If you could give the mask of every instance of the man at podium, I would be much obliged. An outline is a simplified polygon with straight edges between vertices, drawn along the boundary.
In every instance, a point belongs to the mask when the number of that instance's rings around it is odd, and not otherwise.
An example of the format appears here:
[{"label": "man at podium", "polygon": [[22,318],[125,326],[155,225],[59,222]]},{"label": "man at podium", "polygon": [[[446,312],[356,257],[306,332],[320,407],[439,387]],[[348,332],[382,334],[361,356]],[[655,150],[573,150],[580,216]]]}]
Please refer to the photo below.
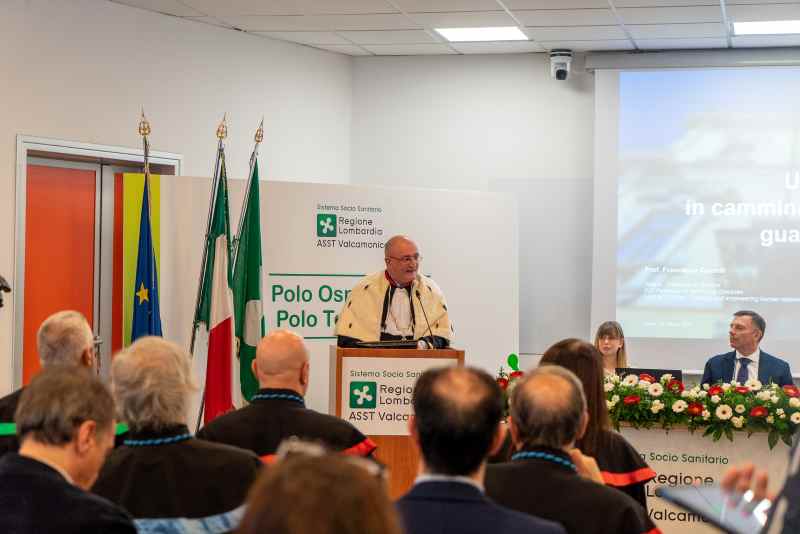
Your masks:
[{"label": "man at podium", "polygon": [[444,348],[450,345],[452,330],[443,293],[436,283],[418,272],[421,259],[416,242],[405,236],[400,235],[389,238],[384,247],[385,269],[369,275],[360,280],[353,289],[339,314],[335,329],[339,347],[356,347],[362,342],[417,342],[420,348]]}]

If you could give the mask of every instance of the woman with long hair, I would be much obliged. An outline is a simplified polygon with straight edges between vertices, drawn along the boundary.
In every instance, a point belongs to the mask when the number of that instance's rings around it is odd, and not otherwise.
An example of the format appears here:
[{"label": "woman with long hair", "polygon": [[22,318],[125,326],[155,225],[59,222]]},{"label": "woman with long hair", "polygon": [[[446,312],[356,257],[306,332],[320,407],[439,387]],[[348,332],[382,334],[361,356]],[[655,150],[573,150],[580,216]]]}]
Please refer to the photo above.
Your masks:
[{"label": "woman with long hair", "polygon": [[602,364],[605,374],[616,374],[616,369],[629,367],[628,363],[624,333],[620,324],[615,321],[606,321],[599,326],[596,333],[594,341],[594,346],[598,349],[602,356]]}]

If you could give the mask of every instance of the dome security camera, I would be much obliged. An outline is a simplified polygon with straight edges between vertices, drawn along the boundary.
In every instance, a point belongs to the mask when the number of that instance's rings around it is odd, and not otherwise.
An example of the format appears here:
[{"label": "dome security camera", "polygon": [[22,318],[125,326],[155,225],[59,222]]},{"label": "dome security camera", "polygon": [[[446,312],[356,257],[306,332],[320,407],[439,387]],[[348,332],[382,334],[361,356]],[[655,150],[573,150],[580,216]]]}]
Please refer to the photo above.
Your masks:
[{"label": "dome security camera", "polygon": [[566,49],[554,49],[550,51],[550,67],[551,75],[555,80],[563,81],[567,79],[569,74],[573,54],[572,50]]}]

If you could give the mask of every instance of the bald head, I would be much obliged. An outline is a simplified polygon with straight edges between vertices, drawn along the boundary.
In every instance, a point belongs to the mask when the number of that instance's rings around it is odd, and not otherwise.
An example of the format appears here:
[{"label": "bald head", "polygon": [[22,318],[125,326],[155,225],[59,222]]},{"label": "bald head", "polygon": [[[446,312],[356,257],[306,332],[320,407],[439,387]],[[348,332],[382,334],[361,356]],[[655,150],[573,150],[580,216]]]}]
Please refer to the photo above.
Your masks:
[{"label": "bald head", "polygon": [[308,386],[309,356],[308,350],[301,336],[289,330],[277,330],[264,337],[259,343],[256,350],[256,357],[253,363],[253,371],[261,388],[282,388],[294,390],[304,395]]},{"label": "bald head", "polygon": [[89,367],[94,366],[94,356],[93,333],[84,315],[77,311],[68,310],[55,313],[48,317],[41,325],[37,334],[37,349],[43,367],[54,365],[83,365]]},{"label": "bald head", "polygon": [[384,246],[386,270],[390,277],[399,285],[404,286],[411,284],[416,277],[418,272],[420,256],[416,243],[405,235],[397,235],[390,238]]},{"label": "bald head", "polygon": [[529,373],[513,391],[510,404],[512,421],[512,435],[517,446],[545,446],[558,449],[572,446],[583,434],[588,420],[586,402],[582,384],[572,372],[560,366],[546,365],[538,368]]}]

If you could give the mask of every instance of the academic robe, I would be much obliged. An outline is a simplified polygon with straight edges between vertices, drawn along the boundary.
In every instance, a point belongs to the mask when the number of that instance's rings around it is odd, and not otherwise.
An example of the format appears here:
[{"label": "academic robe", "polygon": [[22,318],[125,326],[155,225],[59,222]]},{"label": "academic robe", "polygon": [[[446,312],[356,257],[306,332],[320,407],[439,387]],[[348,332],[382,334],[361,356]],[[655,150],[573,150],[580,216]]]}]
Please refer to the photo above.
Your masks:
[{"label": "academic robe", "polygon": [[239,447],[252,451],[260,457],[266,457],[274,454],[282,440],[294,436],[301,439],[320,442],[329,449],[361,456],[369,456],[377,446],[352,425],[344,420],[306,408],[299,393],[288,389],[261,389],[249,405],[216,418],[198,432],[198,438]]},{"label": "academic robe", "polygon": [[[4,397],[0,398],[0,423],[15,423],[15,413],[22,393],[24,388],[21,388]],[[19,450],[19,442],[16,435],[9,435],[5,436],[0,436],[0,457],[9,452],[15,452]]]},{"label": "academic robe", "polygon": [[339,338],[339,346],[351,345],[353,341],[376,341],[388,339],[401,339],[396,336],[382,335],[391,302],[389,297],[393,291],[409,291],[413,329],[412,339],[432,338],[438,348],[448,346],[453,334],[445,299],[441,289],[429,278],[418,274],[409,289],[393,287],[384,270],[363,277],[352,290],[339,314],[335,328],[335,333]]},{"label": "academic robe", "polygon": [[[257,476],[262,464],[258,457],[250,451],[194,438],[173,442],[168,441],[190,433],[185,425],[175,425],[161,431],[130,430],[124,445],[113,450],[102,469],[91,491],[122,506],[136,518],[154,518],[175,517],[200,518],[228,512],[242,505],[249,489]],[[131,443],[163,440],[165,443],[139,446]]]},{"label": "academic robe", "polygon": [[[487,496],[498,504],[518,511],[527,513],[562,524],[569,534],[656,534],[660,532],[650,519],[643,507],[628,495],[615,489],[581,477],[571,468],[551,460],[539,459],[519,459],[507,463],[487,465],[485,485]],[[524,451],[544,452],[565,462],[570,462],[570,457],[562,451],[543,448],[529,448]]]},{"label": "academic robe", "polygon": [[600,448],[594,456],[606,484],[616,488],[628,494],[647,510],[646,483],[655,478],[657,474],[642,458],[629,442],[620,434],[611,430],[603,431],[600,442]]}]

